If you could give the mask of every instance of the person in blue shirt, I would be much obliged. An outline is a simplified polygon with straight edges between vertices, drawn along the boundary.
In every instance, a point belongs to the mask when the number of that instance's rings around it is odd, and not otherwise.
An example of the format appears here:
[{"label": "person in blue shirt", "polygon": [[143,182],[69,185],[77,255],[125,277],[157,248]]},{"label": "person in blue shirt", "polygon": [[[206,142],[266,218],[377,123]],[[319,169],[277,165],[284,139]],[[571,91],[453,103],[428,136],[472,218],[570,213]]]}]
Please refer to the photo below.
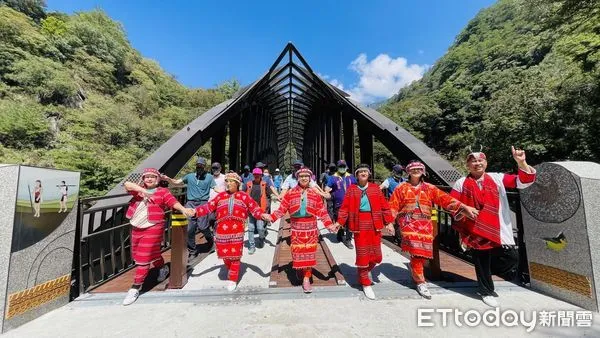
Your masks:
[{"label": "person in blue shirt", "polygon": [[[206,172],[206,159],[202,157],[198,157],[196,164],[196,172],[187,174],[180,179],[172,179],[165,175],[162,178],[174,185],[180,185],[185,184],[187,187],[187,201],[184,207],[196,209],[196,207],[206,204],[209,200],[211,188],[217,192],[221,192],[217,187],[214,178],[210,173]],[[214,250],[214,242],[212,233],[209,227],[208,215],[200,217],[192,217],[188,218],[188,249],[191,257],[198,254],[195,237],[197,228],[202,233],[209,244],[210,251]]]},{"label": "person in blue shirt", "polygon": [[[332,211],[333,217],[333,221],[336,222],[338,217],[338,212],[341,206],[348,188],[352,185],[357,183],[356,178],[351,174],[347,172],[347,163],[343,160],[339,160],[337,163],[337,171],[329,177],[325,190],[326,193],[330,193],[333,201],[333,207]],[[338,242],[343,242],[346,247],[353,249],[354,247],[352,243],[352,233],[346,229],[340,228],[338,231],[337,236]]]},{"label": "person in blue shirt", "polygon": [[278,194],[281,192],[281,187],[283,180],[283,178],[278,167],[275,170],[275,174],[273,178],[273,181]]},{"label": "person in blue shirt", "polygon": [[399,164],[393,166],[391,175],[383,182],[379,186],[381,190],[383,190],[386,197],[388,201],[396,187],[398,186],[406,180],[402,177],[402,175],[404,168]]}]

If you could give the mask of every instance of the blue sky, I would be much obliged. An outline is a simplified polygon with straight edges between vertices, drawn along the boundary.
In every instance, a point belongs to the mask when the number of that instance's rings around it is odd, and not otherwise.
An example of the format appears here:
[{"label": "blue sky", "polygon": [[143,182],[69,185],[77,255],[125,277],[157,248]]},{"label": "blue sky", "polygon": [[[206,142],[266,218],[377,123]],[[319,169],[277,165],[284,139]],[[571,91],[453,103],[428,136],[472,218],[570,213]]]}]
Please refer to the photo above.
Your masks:
[{"label": "blue sky", "polygon": [[422,76],[423,72],[444,54],[462,28],[482,9],[493,4],[493,0],[365,1],[237,1],[79,0],[47,0],[48,10],[71,13],[99,8],[107,12],[109,16],[123,25],[131,44],[145,56],[158,61],[163,68],[189,87],[212,87],[226,80],[235,78],[245,85],[255,80],[268,69],[288,41],[292,41],[316,72],[350,93],[355,98],[366,103],[386,98],[396,93],[399,88]]}]

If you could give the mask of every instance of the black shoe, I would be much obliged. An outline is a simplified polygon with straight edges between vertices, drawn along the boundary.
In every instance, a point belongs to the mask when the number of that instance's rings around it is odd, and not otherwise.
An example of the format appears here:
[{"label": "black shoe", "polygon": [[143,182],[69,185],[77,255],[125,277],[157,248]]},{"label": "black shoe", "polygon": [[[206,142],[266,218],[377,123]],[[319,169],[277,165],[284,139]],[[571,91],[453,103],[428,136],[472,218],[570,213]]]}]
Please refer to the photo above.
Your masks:
[{"label": "black shoe", "polygon": [[354,249],[354,247],[351,241],[347,240],[349,241],[345,241],[343,242],[345,246],[349,249]]},{"label": "black shoe", "polygon": [[256,246],[257,248],[262,249],[264,246],[264,239],[259,238],[257,241]]}]

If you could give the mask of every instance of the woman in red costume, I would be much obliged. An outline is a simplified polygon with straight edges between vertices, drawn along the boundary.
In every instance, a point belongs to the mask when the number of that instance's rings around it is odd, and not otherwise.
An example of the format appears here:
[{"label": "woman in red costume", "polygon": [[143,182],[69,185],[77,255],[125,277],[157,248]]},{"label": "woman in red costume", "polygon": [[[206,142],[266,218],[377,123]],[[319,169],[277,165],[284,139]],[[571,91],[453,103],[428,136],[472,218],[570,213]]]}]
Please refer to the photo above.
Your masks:
[{"label": "woman in red costume", "polygon": [[256,218],[261,218],[262,211],[259,205],[245,192],[239,190],[242,183],[241,177],[235,173],[229,173],[225,175],[225,179],[227,190],[218,194],[206,204],[196,208],[196,217],[200,217],[216,211],[216,218],[215,239],[217,256],[223,260],[225,265],[228,269],[228,279],[227,290],[234,291],[237,287],[242,254],[245,229],[245,223],[248,218],[249,213]]}]

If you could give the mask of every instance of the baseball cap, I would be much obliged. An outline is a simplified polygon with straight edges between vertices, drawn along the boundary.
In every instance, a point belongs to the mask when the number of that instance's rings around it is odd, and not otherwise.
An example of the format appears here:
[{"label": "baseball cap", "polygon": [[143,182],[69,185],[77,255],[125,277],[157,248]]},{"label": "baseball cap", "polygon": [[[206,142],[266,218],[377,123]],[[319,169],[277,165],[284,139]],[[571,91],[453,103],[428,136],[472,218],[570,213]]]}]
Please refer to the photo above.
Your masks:
[{"label": "baseball cap", "polygon": [[206,159],[202,157],[198,157],[197,161],[196,162],[197,165],[206,165]]}]

